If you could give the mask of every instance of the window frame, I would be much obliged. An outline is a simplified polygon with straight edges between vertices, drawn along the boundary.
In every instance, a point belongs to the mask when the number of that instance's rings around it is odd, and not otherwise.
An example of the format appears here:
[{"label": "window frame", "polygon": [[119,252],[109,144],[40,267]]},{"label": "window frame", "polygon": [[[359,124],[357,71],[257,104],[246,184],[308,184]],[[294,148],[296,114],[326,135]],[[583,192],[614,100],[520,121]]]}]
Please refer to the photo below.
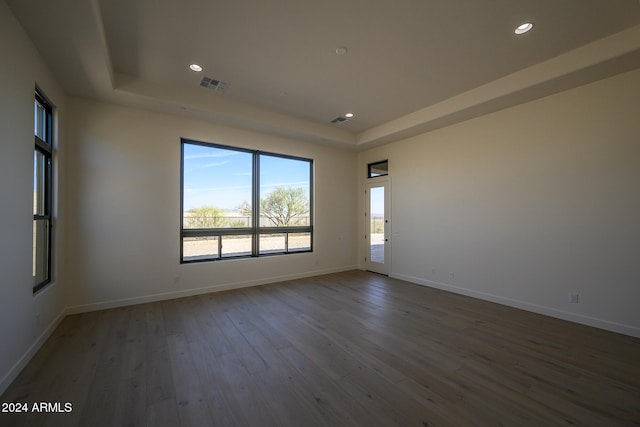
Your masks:
[{"label": "window frame", "polygon": [[[183,264],[247,258],[253,258],[313,252],[314,230],[314,163],[313,159],[264,151],[224,145],[181,138],[180,175],[180,263]],[[219,227],[191,229],[184,227],[184,198],[185,148],[187,144],[252,154],[251,227],[243,227],[223,228]],[[265,227],[260,225],[260,156],[268,156],[292,160],[307,162],[309,166],[309,224],[305,226]],[[184,259],[184,239],[193,237],[217,237],[218,252],[216,257],[205,255],[196,259]],[[224,256],[222,249],[224,237],[251,235],[251,255]],[[285,234],[285,248],[281,251],[273,251],[260,253],[260,235]],[[288,244],[290,235],[306,233],[310,235],[309,249],[296,249],[290,250]]]},{"label": "window frame", "polygon": [[[42,191],[44,191],[42,213],[33,212],[34,229],[33,233],[37,232],[36,222],[47,221],[48,225],[46,229],[46,248],[39,248],[37,246],[38,240],[35,235],[32,236],[34,248],[33,261],[34,269],[42,268],[44,280],[37,282],[38,273],[34,274],[33,292],[34,294],[42,289],[51,282],[52,276],[53,222],[53,217],[52,213],[53,207],[53,111],[54,107],[40,88],[36,86],[34,98],[34,109],[36,108],[36,103],[42,107],[45,113],[43,139],[36,133],[36,127],[39,123],[35,111],[34,112],[34,155],[41,154],[44,158],[44,183]],[[36,266],[37,260],[36,254],[40,251],[46,249],[46,255],[41,261],[45,266]],[[33,171],[34,181],[34,198],[38,196],[35,188],[36,170]]]}]

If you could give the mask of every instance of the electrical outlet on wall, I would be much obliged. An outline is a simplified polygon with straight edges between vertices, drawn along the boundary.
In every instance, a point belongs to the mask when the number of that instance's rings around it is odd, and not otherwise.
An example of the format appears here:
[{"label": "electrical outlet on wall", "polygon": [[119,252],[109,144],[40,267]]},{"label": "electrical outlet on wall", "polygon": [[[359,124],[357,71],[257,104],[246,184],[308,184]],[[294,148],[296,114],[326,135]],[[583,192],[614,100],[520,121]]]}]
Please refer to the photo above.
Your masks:
[{"label": "electrical outlet on wall", "polygon": [[579,294],[576,292],[572,292],[570,295],[570,303],[578,304],[579,302]]}]

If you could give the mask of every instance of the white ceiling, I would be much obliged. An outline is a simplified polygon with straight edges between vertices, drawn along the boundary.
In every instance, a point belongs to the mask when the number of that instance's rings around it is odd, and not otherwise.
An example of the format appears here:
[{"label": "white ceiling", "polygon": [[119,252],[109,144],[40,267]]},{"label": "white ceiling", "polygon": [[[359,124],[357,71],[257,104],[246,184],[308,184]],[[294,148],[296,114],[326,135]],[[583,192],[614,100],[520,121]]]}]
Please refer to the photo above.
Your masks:
[{"label": "white ceiling", "polygon": [[[6,0],[66,90],[73,94],[218,121],[223,123],[323,143],[362,148],[430,130],[634,68],[640,67],[640,0],[331,0],[315,1],[293,0],[134,0]],[[198,86],[203,75],[230,83],[224,94]],[[512,30],[526,20],[536,24],[531,32],[517,37]],[[330,120],[351,111],[357,116],[339,125],[329,124]],[[187,66],[195,62],[205,67],[203,73],[194,73]],[[336,55],[338,46],[348,48],[346,55]]]}]

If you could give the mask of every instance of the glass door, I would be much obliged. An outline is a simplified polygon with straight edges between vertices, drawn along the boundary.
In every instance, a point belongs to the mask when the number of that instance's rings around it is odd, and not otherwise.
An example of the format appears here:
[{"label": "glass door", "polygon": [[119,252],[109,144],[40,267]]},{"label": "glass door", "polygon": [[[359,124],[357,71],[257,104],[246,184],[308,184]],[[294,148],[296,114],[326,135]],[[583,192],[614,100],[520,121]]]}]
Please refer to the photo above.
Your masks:
[{"label": "glass door", "polygon": [[389,273],[389,192],[388,179],[374,181],[366,184],[366,210],[365,214],[367,219],[366,223],[365,236],[367,247],[365,265],[367,270],[386,275]]}]

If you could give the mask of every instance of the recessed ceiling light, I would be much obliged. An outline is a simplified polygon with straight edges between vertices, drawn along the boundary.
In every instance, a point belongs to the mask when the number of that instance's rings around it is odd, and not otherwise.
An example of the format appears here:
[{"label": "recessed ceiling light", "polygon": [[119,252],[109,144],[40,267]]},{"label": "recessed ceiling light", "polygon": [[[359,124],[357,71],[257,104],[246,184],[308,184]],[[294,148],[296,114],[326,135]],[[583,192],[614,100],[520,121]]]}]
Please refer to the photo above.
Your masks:
[{"label": "recessed ceiling light", "polygon": [[515,30],[515,34],[520,35],[526,33],[532,29],[533,27],[533,23],[527,22],[525,22],[518,26]]},{"label": "recessed ceiling light", "polygon": [[352,113],[346,113],[345,116],[346,118],[350,118],[354,117],[354,114]]},{"label": "recessed ceiling light", "polygon": [[348,48],[343,46],[337,48],[336,49],[335,51],[337,55],[344,55],[348,52]]},{"label": "recessed ceiling light", "polygon": [[196,63],[192,64],[188,67],[193,71],[198,72],[201,72],[203,69],[203,67],[198,64],[194,64]]}]

